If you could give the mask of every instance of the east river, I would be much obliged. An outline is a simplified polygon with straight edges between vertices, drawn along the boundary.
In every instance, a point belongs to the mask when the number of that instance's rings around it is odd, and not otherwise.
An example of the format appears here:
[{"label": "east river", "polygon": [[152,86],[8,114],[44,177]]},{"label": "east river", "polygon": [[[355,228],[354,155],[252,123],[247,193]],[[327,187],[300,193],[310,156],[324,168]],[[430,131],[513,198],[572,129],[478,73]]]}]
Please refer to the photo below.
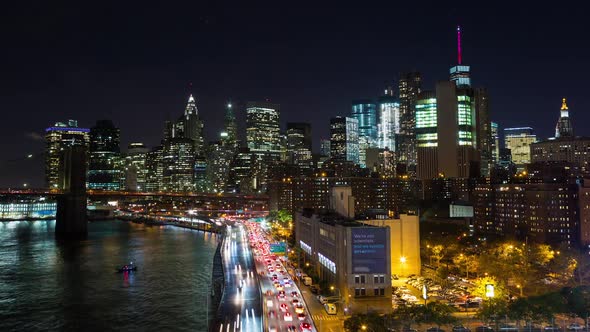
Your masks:
[{"label": "east river", "polygon": [[[0,331],[206,331],[206,322],[213,257],[217,245],[218,235],[168,226],[148,226],[118,221],[90,222],[88,239],[74,244],[58,244],[54,238],[55,221],[15,221],[11,222],[0,222]],[[115,268],[131,261],[138,267],[138,271],[131,273],[116,273]]]}]

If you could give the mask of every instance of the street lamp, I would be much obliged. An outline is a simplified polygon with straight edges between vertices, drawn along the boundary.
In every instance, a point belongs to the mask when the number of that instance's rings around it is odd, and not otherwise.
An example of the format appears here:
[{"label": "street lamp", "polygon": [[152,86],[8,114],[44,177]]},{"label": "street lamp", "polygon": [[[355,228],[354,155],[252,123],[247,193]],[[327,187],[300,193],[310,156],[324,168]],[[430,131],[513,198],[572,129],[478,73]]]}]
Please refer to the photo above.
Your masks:
[{"label": "street lamp", "polygon": [[366,325],[362,325],[361,328],[364,332],[365,331],[367,330],[367,326]]}]

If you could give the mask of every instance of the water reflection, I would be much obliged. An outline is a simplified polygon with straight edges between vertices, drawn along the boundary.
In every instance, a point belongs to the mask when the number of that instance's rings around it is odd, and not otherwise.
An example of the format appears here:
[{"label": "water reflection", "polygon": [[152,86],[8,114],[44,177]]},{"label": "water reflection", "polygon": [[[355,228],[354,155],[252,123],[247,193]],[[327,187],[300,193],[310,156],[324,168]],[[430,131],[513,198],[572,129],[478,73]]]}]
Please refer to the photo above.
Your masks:
[{"label": "water reflection", "polygon": [[[75,243],[57,243],[54,238],[55,221],[0,222],[0,331],[21,330],[33,331],[42,330],[182,330],[205,331],[205,307],[207,293],[203,291],[210,282],[213,256],[217,240],[217,236],[196,231],[171,227],[152,227],[116,221],[94,222],[89,224],[89,235],[87,240]],[[137,272],[119,273],[115,269],[132,261],[138,266]]]}]

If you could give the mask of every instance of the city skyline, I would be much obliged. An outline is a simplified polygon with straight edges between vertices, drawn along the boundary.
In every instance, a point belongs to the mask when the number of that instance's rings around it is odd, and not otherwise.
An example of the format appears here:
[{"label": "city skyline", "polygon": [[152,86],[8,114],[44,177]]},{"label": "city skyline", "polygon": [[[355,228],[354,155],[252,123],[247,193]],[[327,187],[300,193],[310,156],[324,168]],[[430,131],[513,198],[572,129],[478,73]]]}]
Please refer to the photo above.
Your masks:
[{"label": "city skyline", "polygon": [[[111,119],[121,130],[121,147],[133,142],[142,142],[152,148],[161,138],[163,120],[173,120],[185,106],[187,96],[193,92],[205,125],[206,141],[213,141],[222,129],[224,106],[230,99],[236,106],[236,116],[244,120],[246,101],[268,99],[281,105],[281,128],[285,129],[285,123],[310,120],[313,130],[314,152],[319,151],[319,139],[329,137],[329,119],[337,115],[350,116],[350,101],[361,98],[377,99],[387,85],[395,86],[400,72],[417,69],[422,75],[424,89],[433,89],[436,81],[448,79],[447,69],[456,63],[455,25],[459,22],[463,27],[463,63],[470,64],[473,85],[488,87],[490,98],[490,119],[503,127],[532,126],[540,138],[552,137],[561,99],[567,98],[573,124],[585,121],[586,101],[582,94],[584,68],[579,61],[588,50],[585,46],[574,43],[581,27],[575,13],[568,13],[568,19],[556,25],[542,21],[559,14],[560,8],[551,13],[542,9],[531,9],[538,15],[524,23],[517,22],[517,17],[530,8],[517,6],[508,14],[492,8],[445,8],[436,16],[437,6],[420,11],[416,8],[404,8],[411,12],[422,13],[433,20],[412,30],[402,25],[409,19],[401,18],[393,27],[404,33],[386,34],[380,31],[380,15],[355,14],[350,8],[337,8],[331,17],[320,17],[329,8],[319,8],[316,14],[297,9],[290,15],[279,15],[280,19],[269,15],[277,8],[238,8],[205,8],[193,28],[184,33],[179,27],[163,29],[155,45],[156,55],[139,55],[134,63],[131,56],[147,47],[147,35],[137,39],[117,57],[114,53],[134,30],[123,27],[123,36],[110,44],[101,36],[90,38],[96,45],[85,44],[88,52],[97,54],[76,58],[75,53],[60,60],[59,56],[76,49],[76,42],[71,45],[64,42],[80,35],[60,28],[31,38],[30,49],[50,50],[46,42],[52,36],[59,41],[43,62],[8,70],[6,78],[14,83],[3,87],[8,96],[0,106],[11,110],[8,120],[19,124],[5,128],[3,136],[16,138],[16,143],[4,144],[5,161],[1,180],[2,186],[19,185],[26,181],[33,185],[42,183],[42,158],[26,163],[19,161],[25,154],[42,152],[45,143],[40,136],[45,128],[57,121],[77,119],[82,127],[89,127],[98,119]],[[174,50],[180,49],[182,39],[192,40],[191,33],[203,38],[205,48],[203,54],[191,56],[186,50],[168,60],[161,49],[167,41]],[[283,40],[280,33],[267,31],[268,39],[256,37],[258,33],[266,31],[264,25],[251,25],[239,33],[235,30],[245,22],[247,13],[257,17],[266,17],[289,33]],[[477,10],[503,17],[503,24],[487,27],[472,16]],[[362,36],[373,36],[371,44],[376,50],[369,55],[357,52],[348,42],[364,43]],[[298,31],[293,28],[297,14],[309,17],[309,27]],[[121,12],[109,18],[114,27],[120,27],[123,14],[131,9],[122,7]],[[95,31],[96,14],[92,14],[80,33]],[[262,49],[258,61],[242,50]],[[187,15],[169,9],[160,14],[167,20],[171,14]],[[36,69],[35,84],[31,87],[27,74]],[[274,50],[283,50],[284,57],[270,57]],[[343,28],[343,32],[327,38],[337,27]],[[562,62],[558,73],[549,63]],[[14,37],[8,39],[9,45],[19,45]],[[576,131],[576,135],[586,135],[581,126]],[[351,54],[340,53],[347,44]],[[72,18],[64,14],[63,21],[71,23]],[[303,56],[300,61],[290,61],[298,54]],[[107,56],[100,50],[97,46],[105,46]],[[16,58],[17,50],[6,55]],[[542,41],[548,45],[538,52]],[[355,18],[354,23],[346,24],[347,19]],[[15,63],[25,63],[26,56]],[[224,35],[229,41],[219,42]],[[114,34],[113,27],[105,35]],[[149,119],[138,124],[137,119]],[[176,38],[164,40],[171,34]],[[311,42],[306,48],[303,40]],[[31,31],[22,31],[24,37]]]}]

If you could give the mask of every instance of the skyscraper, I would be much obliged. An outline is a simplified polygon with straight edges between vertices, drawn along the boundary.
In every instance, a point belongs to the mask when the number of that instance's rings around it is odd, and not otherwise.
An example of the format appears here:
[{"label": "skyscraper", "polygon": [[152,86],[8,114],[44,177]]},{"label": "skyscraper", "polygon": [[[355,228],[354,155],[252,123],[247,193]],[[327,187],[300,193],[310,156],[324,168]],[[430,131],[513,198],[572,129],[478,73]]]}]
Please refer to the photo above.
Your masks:
[{"label": "skyscraper", "polygon": [[60,158],[61,151],[68,146],[82,146],[88,150],[90,140],[89,129],[78,127],[76,120],[68,120],[68,123],[58,122],[52,127],[47,128],[46,131],[45,172],[46,184],[48,188],[53,189],[58,188],[59,184]]},{"label": "skyscraper", "polygon": [[533,128],[529,127],[520,127],[516,128],[505,128],[504,130],[505,148],[510,149],[511,153],[512,161],[517,166],[518,170],[524,170],[526,164],[531,163],[531,144],[537,141],[536,135],[533,132]]},{"label": "skyscraper", "polygon": [[281,157],[281,138],[279,121],[280,109],[280,105],[267,102],[248,102],[246,112],[246,140],[247,146],[255,156],[253,166],[256,170],[253,183],[253,190],[260,192],[265,192],[268,178],[268,168],[270,164],[279,161]]},{"label": "skyscraper", "polygon": [[99,120],[94,127],[90,128],[90,154],[87,181],[87,189],[116,190],[120,189],[121,166],[120,159],[120,129],[116,128],[111,120]]},{"label": "skyscraper", "polygon": [[207,166],[206,170],[208,183],[208,191],[216,193],[221,193],[226,191],[228,186],[228,181],[230,170],[230,165],[233,159],[235,151],[234,142],[230,139],[229,134],[225,132],[220,132],[220,140],[209,144],[209,148]]},{"label": "skyscraper", "polygon": [[279,121],[280,107],[278,104],[274,104],[267,102],[248,102],[246,112],[246,137],[247,147],[254,153],[264,153],[278,156],[280,152],[280,130]]},{"label": "skyscraper", "polygon": [[328,139],[321,139],[320,142],[320,155],[324,157],[329,157],[330,155],[330,140]]},{"label": "skyscraper", "polygon": [[415,110],[417,98],[421,91],[421,74],[417,72],[400,73],[399,84],[400,116],[400,132],[396,144],[396,153],[398,157],[398,163],[405,165],[406,171],[413,175],[415,171],[417,159],[416,148],[416,117]]},{"label": "skyscraper", "polygon": [[178,131],[173,134],[174,137],[182,137],[190,139],[193,141],[195,155],[199,156],[204,154],[204,142],[203,131],[204,125],[199,116],[195,100],[191,94],[189,97],[184,114],[176,123],[176,130]]},{"label": "skyscraper", "polygon": [[330,120],[330,126],[331,137],[330,144],[330,158],[336,161],[350,161],[355,164],[359,164],[359,145],[358,122],[356,119],[348,117],[342,117],[338,116]]},{"label": "skyscraper", "polygon": [[302,174],[311,171],[312,167],[312,143],[311,124],[307,123],[287,123],[287,159],[290,164],[298,166]]},{"label": "skyscraper", "polygon": [[146,163],[149,150],[143,143],[130,143],[127,149],[124,166],[124,189],[130,191],[146,191],[147,189],[148,171]]},{"label": "skyscraper", "polygon": [[225,131],[227,134],[227,141],[236,146],[237,148],[238,136],[238,130],[235,115],[233,111],[234,105],[229,101],[226,106],[225,121]]},{"label": "skyscraper", "polygon": [[489,117],[489,96],[486,88],[474,88],[474,102],[476,123],[476,147],[480,154],[481,160],[480,164],[481,168],[480,172],[482,176],[490,176],[490,172],[493,167],[494,163],[492,155],[492,146],[491,123]]},{"label": "skyscraper", "polygon": [[479,176],[479,160],[476,149],[473,97],[470,89],[457,88],[453,81],[437,82],[436,93],[427,91],[420,94],[416,107],[416,140],[418,144],[418,160],[417,175],[419,179],[431,179],[436,177],[463,178]]},{"label": "skyscraper", "polygon": [[560,117],[557,122],[556,127],[556,131],[555,138],[566,137],[574,137],[573,127],[569,118],[569,111],[568,107],[566,103],[566,98],[562,98],[562,105],[560,111]]},{"label": "skyscraper", "polygon": [[391,151],[396,151],[395,136],[400,134],[400,105],[399,101],[394,95],[393,88],[389,87],[385,91],[384,95],[378,99],[379,114],[378,135],[378,146],[383,149],[387,148]]},{"label": "skyscraper", "polygon": [[352,117],[358,121],[359,149],[359,165],[363,168],[367,166],[365,162],[366,158],[366,149],[368,148],[377,146],[377,108],[375,103],[370,100],[358,100],[352,102]]},{"label": "skyscraper", "polygon": [[165,141],[162,152],[162,162],[163,166],[162,183],[160,190],[164,191],[181,192],[187,192],[195,190],[194,174],[195,160],[194,141],[188,138],[172,138]]},{"label": "skyscraper", "polygon": [[499,160],[499,150],[500,146],[499,137],[499,128],[497,123],[495,122],[490,122],[491,134],[491,145],[490,147],[492,159],[494,165],[497,165]]}]

